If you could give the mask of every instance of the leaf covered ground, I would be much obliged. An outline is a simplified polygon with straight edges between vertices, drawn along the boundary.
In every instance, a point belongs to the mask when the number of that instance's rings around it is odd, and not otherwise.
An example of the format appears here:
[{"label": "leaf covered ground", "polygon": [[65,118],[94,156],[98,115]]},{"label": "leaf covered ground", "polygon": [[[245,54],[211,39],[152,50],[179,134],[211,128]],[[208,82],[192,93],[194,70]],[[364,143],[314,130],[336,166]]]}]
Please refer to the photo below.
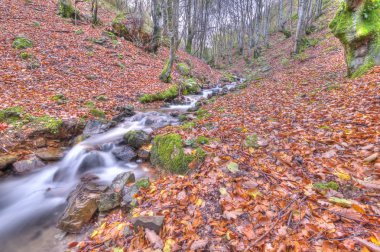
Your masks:
[{"label": "leaf covered ground", "polygon": [[[181,127],[168,127],[159,132],[176,132],[182,135],[184,140],[192,141],[202,135],[211,140],[202,147],[209,153],[202,166],[186,176],[164,176],[152,182],[151,186],[136,196],[140,204],[132,211],[132,215],[165,215],[164,227],[158,238],[152,239],[142,231],[132,236],[125,236],[124,229],[131,225],[128,215],[121,212],[114,212],[84,241],[80,242],[76,248],[81,251],[110,251],[125,247],[124,251],[153,251],[156,247],[168,251],[204,250],[209,251],[347,251],[369,251],[362,245],[379,246],[380,234],[379,176],[380,172],[379,148],[380,116],[380,67],[376,68],[361,78],[347,80],[343,51],[337,40],[331,36],[326,27],[327,20],[321,19],[320,23],[325,26],[309,38],[318,39],[318,44],[305,50],[303,56],[289,57],[292,41],[279,37],[261,60],[272,67],[270,74],[260,80],[250,81],[247,88],[213,100],[198,112],[198,119]],[[285,64],[281,57],[286,58],[289,64]],[[283,46],[275,47],[276,42]]]}]

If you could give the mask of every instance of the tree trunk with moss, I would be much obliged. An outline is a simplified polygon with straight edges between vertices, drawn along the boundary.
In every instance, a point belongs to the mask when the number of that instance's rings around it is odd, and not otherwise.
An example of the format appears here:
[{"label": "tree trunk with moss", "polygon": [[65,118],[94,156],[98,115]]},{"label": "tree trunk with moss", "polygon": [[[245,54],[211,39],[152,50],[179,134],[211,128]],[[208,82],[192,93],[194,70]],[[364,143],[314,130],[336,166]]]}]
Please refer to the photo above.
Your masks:
[{"label": "tree trunk with moss", "polygon": [[162,24],[162,7],[161,0],[152,0],[152,9],[153,29],[153,34],[151,44],[149,50],[152,52],[156,53],[159,47],[161,42]]},{"label": "tree trunk with moss", "polygon": [[380,65],[380,0],[346,0],[341,6],[335,17],[330,24],[330,28],[334,34],[340,41],[343,45],[345,50],[345,55],[349,77],[357,77],[363,74],[376,65]]},{"label": "tree trunk with moss", "polygon": [[165,64],[165,65],[160,76],[160,79],[165,82],[169,83],[171,80],[171,75],[172,69],[174,62],[176,50],[178,35],[178,20],[179,4],[179,0],[168,0],[167,3],[168,25],[169,30],[170,34],[170,53],[169,58]]},{"label": "tree trunk with moss", "polygon": [[58,14],[64,18],[71,18],[76,20],[81,18],[80,17],[79,12],[72,3],[71,0],[60,0],[58,6]]}]

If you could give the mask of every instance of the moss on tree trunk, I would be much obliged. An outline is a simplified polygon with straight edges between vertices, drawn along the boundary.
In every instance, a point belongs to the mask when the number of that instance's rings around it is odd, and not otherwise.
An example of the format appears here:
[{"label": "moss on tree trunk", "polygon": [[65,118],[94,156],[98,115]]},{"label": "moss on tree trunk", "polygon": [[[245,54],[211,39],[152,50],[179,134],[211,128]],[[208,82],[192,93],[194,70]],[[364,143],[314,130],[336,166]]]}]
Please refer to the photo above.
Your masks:
[{"label": "moss on tree trunk", "polygon": [[358,0],[354,1],[350,0],[346,0],[341,6],[335,17],[330,24],[330,28],[334,34],[340,41],[343,45],[345,50],[345,55],[348,71],[348,75],[351,77],[358,77],[366,72],[376,65],[380,65],[380,0]]}]

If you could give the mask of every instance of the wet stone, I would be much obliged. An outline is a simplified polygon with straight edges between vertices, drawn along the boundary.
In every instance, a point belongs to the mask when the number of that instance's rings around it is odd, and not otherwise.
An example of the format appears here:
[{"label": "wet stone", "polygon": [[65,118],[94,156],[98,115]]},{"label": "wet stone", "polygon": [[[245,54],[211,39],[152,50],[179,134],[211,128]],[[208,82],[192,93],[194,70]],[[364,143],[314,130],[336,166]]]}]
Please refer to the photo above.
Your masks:
[{"label": "wet stone", "polygon": [[19,161],[14,163],[13,165],[13,169],[16,173],[21,174],[33,171],[34,170],[41,168],[45,166],[45,163],[43,162],[37,157],[33,155],[28,158],[29,159]]},{"label": "wet stone", "polygon": [[164,217],[165,216],[138,216],[140,217],[135,217],[131,219],[131,221],[133,225],[135,230],[138,230],[139,227],[146,228],[147,228],[156,232],[157,233],[159,233],[163,225]]}]

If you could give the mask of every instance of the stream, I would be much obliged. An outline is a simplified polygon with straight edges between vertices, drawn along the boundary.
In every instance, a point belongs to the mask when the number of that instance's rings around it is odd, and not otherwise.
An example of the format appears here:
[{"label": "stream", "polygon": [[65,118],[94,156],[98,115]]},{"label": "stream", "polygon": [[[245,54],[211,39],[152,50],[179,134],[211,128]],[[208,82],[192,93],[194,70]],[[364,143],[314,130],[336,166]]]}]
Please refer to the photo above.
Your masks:
[{"label": "stream", "polygon": [[67,235],[55,227],[56,223],[64,208],[67,197],[79,182],[81,177],[89,173],[98,177],[97,184],[109,185],[118,174],[131,170],[137,178],[153,176],[148,165],[138,160],[131,162],[124,162],[116,159],[112,152],[122,141],[124,134],[132,130],[143,130],[148,133],[168,125],[179,125],[179,120],[170,114],[174,111],[182,113],[196,106],[197,101],[203,98],[207,98],[220,92],[233,89],[244,80],[239,81],[220,87],[202,90],[201,94],[185,96],[185,104],[173,104],[155,111],[137,112],[134,116],[127,118],[115,127],[103,133],[92,136],[71,148],[61,161],[46,166],[39,170],[21,177],[19,176],[7,177],[0,180],[0,251],[9,252],[27,251],[31,252],[48,251],[65,251],[68,242],[80,239],[85,236],[85,231],[81,234],[73,234]]}]

